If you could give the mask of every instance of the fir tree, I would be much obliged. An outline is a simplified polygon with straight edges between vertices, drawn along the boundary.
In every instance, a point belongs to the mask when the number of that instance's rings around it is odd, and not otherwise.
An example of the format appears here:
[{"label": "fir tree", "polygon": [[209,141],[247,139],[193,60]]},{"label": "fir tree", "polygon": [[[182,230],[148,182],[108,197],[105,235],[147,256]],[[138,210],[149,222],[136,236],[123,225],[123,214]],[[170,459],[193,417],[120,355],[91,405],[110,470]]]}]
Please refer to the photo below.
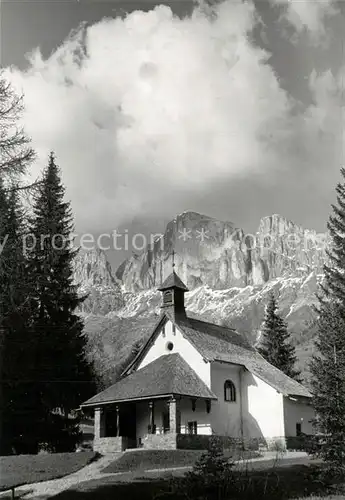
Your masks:
[{"label": "fir tree", "polygon": [[37,444],[36,433],[39,426],[37,419],[37,413],[39,409],[36,404],[30,352],[33,345],[33,338],[31,334],[31,303],[26,260],[23,251],[23,236],[25,228],[23,215],[16,190],[12,190],[8,198],[0,188],[2,219],[1,223],[3,244],[0,259],[1,330],[2,339],[1,346],[1,402],[2,416],[1,420],[2,430],[1,448],[2,453],[8,453],[14,450],[19,453],[37,452]]},{"label": "fir tree", "polygon": [[[317,417],[316,424],[318,431],[324,434],[324,443],[321,450],[321,455],[328,465],[329,472],[344,474],[345,468],[345,330],[345,182],[336,184],[337,205],[332,205],[333,214],[329,217],[328,228],[331,241],[328,252],[328,264],[324,266],[324,279],[318,295],[319,304],[316,309],[318,330],[316,344],[316,350],[311,363],[312,384],[313,400]],[[341,168],[341,175],[345,179],[345,169]]]},{"label": "fir tree", "polygon": [[295,349],[291,342],[290,335],[287,328],[287,324],[277,312],[278,307],[273,293],[271,292],[266,310],[262,331],[262,339],[258,350],[265,359],[274,366],[278,368],[290,377],[300,382],[300,373],[295,367],[296,360]]},{"label": "fir tree", "polygon": [[73,229],[70,205],[64,201],[65,190],[60,179],[60,172],[51,153],[48,165],[43,174],[42,182],[34,199],[33,216],[30,226],[32,248],[28,252],[30,274],[36,281],[34,292],[34,328],[37,338],[35,358],[36,382],[41,403],[46,409],[47,420],[44,439],[53,450],[61,450],[64,446],[61,441],[63,435],[73,434],[75,430],[70,424],[68,415],[93,393],[94,389],[92,368],[85,356],[86,339],[83,333],[83,321],[75,311],[84,299],[78,295],[77,288],[73,283],[73,261],[77,252],[72,246],[71,235]]},{"label": "fir tree", "polygon": [[345,325],[345,317],[339,310],[337,305],[329,303],[322,306],[322,310],[318,318],[318,324],[319,332],[315,345],[317,352],[313,357],[311,364],[313,402],[317,416],[316,423],[317,430],[324,435],[323,443],[320,454],[328,466],[327,473],[343,474],[345,470],[345,450],[344,446],[345,438]]},{"label": "fir tree", "polygon": [[5,454],[7,450],[8,444],[5,437],[7,428],[8,416],[6,410],[6,403],[8,396],[8,392],[5,386],[7,364],[5,363],[6,357],[5,357],[7,346],[7,338],[5,328],[6,304],[7,306],[6,288],[5,283],[7,280],[7,273],[5,265],[5,252],[7,235],[8,202],[3,183],[0,177],[0,251],[1,249],[0,258],[0,438],[1,454]]}]

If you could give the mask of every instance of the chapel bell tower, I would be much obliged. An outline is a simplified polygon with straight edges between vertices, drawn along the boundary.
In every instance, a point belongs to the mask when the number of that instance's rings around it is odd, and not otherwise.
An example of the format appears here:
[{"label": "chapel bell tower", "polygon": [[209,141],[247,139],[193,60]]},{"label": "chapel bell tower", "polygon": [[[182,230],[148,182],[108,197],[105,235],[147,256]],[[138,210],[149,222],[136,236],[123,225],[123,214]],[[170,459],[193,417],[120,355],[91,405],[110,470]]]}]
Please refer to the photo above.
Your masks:
[{"label": "chapel bell tower", "polygon": [[[162,292],[162,302],[161,309],[171,313],[175,316],[186,316],[184,302],[184,294],[189,291],[187,287],[173,270],[173,271],[164,282],[158,290]],[[174,269],[174,262],[173,267]]]}]

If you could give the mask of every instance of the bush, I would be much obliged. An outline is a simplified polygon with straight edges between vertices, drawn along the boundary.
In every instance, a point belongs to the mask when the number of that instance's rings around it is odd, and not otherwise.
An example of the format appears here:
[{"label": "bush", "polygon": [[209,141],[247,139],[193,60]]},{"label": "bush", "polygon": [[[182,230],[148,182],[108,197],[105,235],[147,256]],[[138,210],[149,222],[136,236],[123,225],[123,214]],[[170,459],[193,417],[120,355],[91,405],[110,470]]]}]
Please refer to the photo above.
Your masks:
[{"label": "bush", "polygon": [[269,451],[274,451],[278,453],[282,453],[286,452],[286,444],[284,440],[279,438],[276,438],[268,443],[268,447]]},{"label": "bush", "polygon": [[222,441],[213,436],[209,443],[209,448],[207,452],[203,453],[199,459],[195,464],[192,471],[186,473],[183,479],[175,483],[175,488],[172,493],[177,498],[179,497],[203,499],[210,498],[226,498],[229,486],[233,486],[234,480],[234,474],[233,472],[234,462],[230,462],[224,457],[222,449]]},{"label": "bush", "polygon": [[72,452],[76,451],[77,446],[81,443],[83,438],[82,433],[79,428],[79,419],[66,417],[59,414],[51,414],[45,430],[45,438],[41,448],[51,453]]}]

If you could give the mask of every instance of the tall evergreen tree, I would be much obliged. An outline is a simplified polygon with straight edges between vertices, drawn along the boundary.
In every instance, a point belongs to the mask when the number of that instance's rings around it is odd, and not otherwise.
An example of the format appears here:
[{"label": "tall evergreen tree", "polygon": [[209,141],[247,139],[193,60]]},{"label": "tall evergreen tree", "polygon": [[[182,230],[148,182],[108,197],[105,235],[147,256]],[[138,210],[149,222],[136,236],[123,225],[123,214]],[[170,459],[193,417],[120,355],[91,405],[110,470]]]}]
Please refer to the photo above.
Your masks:
[{"label": "tall evergreen tree", "polygon": [[[321,454],[328,465],[331,472],[344,474],[345,468],[345,333],[345,193],[345,184],[344,180],[336,185],[337,205],[332,205],[333,214],[329,217],[328,226],[330,238],[330,245],[327,251],[328,262],[324,267],[324,279],[318,295],[319,304],[316,309],[318,333],[316,343],[316,350],[311,363],[312,384],[313,400],[317,416],[317,427],[319,431],[325,434]],[[345,180],[345,169],[341,168],[341,175]]]},{"label": "tall evergreen tree", "polygon": [[8,453],[14,450],[20,453],[37,451],[37,441],[35,436],[39,426],[37,419],[38,408],[36,405],[30,351],[33,346],[33,339],[31,333],[31,302],[26,260],[23,251],[23,236],[25,228],[23,216],[16,189],[12,190],[7,198],[4,190],[0,188],[1,206],[2,219],[1,224],[3,244],[0,257],[1,337],[1,407],[2,411],[1,422],[2,431],[1,448],[1,453]]},{"label": "tall evergreen tree", "polygon": [[0,448],[1,455],[7,452],[8,442],[5,445],[5,438],[6,434],[8,417],[7,414],[7,403],[8,392],[5,384],[7,365],[5,362],[6,358],[5,356],[7,348],[7,337],[5,327],[5,320],[7,300],[5,283],[7,280],[7,273],[5,265],[5,252],[7,236],[8,201],[6,195],[4,186],[0,177],[0,246],[1,250],[0,259]]},{"label": "tall evergreen tree", "polygon": [[300,372],[295,368],[296,360],[295,349],[291,342],[291,338],[287,328],[287,324],[277,312],[278,306],[274,294],[271,292],[266,310],[262,331],[262,339],[258,350],[263,357],[270,363],[281,370],[287,375],[295,380],[300,381]]},{"label": "tall evergreen tree", "polygon": [[75,431],[70,426],[69,415],[72,410],[78,408],[81,402],[89,397],[94,390],[93,371],[85,356],[86,339],[83,333],[83,320],[75,311],[84,298],[79,296],[73,281],[73,261],[77,252],[72,246],[71,235],[73,229],[70,205],[64,201],[65,190],[61,182],[59,170],[51,153],[48,165],[43,174],[42,182],[35,197],[33,211],[34,215],[30,223],[31,243],[28,253],[30,274],[37,282],[33,293],[35,306],[34,317],[34,329],[37,337],[35,363],[36,371],[36,382],[41,404],[46,408],[46,422],[44,439],[52,449],[63,449],[62,436]]},{"label": "tall evergreen tree", "polygon": [[[33,439],[34,433],[32,400],[27,396],[33,392],[27,390],[30,368],[28,361],[30,329],[30,302],[26,279],[27,275],[22,245],[23,216],[17,194],[23,190],[27,191],[28,186],[19,185],[22,175],[35,158],[35,153],[31,147],[30,140],[19,124],[23,110],[23,96],[18,96],[0,69],[0,264],[0,443],[1,453],[7,453],[14,449],[23,449],[24,438]],[[22,352],[25,344],[25,354]],[[34,449],[28,442],[29,448]]]}]

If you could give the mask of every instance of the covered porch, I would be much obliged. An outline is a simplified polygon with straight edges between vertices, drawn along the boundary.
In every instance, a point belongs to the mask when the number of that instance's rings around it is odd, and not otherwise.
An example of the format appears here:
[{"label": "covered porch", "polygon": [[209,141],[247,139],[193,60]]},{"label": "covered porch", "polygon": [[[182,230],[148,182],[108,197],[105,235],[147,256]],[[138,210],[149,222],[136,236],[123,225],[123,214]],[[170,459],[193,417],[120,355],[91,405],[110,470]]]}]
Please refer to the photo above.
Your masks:
[{"label": "covered porch", "polygon": [[186,439],[178,439],[182,435],[212,435],[211,418],[212,402],[216,397],[179,354],[171,354],[162,356],[148,365],[126,377],[82,405],[83,408],[92,408],[94,412],[94,450],[104,454],[134,448],[159,449],[175,449],[179,447],[179,442],[187,443]]},{"label": "covered porch", "polygon": [[211,435],[212,431],[210,418],[211,406],[211,399],[197,399],[179,395],[177,396],[172,395],[164,398],[155,398],[151,400],[126,401],[113,405],[106,405],[94,409],[94,450],[102,453],[116,451],[123,451],[130,448],[153,448],[176,449],[178,445],[178,435]]}]

